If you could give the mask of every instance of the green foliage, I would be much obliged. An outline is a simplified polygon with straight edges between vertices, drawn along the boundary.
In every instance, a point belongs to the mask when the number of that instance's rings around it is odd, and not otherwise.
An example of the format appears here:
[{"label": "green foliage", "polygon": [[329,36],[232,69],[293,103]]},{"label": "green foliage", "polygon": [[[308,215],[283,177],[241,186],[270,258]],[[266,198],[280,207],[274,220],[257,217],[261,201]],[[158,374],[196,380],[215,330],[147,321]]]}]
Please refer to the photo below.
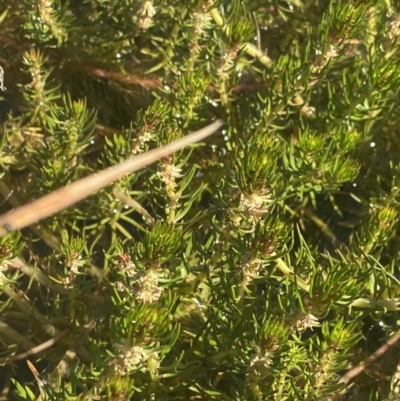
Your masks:
[{"label": "green foliage", "polygon": [[[4,85],[0,75],[0,183],[1,213],[29,202],[85,176],[179,138],[219,117],[226,122],[220,135],[168,157],[117,182],[63,212],[25,230],[0,238],[0,387],[9,400],[89,400],[279,400],[390,399],[397,389],[360,378],[360,395],[339,380],[346,370],[366,359],[371,341],[375,346],[395,332],[400,290],[399,272],[400,152],[399,129],[400,7],[391,1],[237,0],[230,1],[92,0],[46,1],[0,0],[0,65],[4,71]],[[370,337],[369,328],[383,330],[378,340]],[[394,378],[395,368],[387,373],[383,361],[377,369]]]}]

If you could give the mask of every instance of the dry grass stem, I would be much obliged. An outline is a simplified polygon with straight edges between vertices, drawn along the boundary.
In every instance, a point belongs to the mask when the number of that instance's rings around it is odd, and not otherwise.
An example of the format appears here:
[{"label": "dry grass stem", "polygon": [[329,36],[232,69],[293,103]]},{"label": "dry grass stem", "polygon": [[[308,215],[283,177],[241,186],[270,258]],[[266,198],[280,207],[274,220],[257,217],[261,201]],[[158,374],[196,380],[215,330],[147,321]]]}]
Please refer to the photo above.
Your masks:
[{"label": "dry grass stem", "polygon": [[149,151],[143,154],[131,158],[117,165],[79,180],[33,202],[18,208],[0,216],[0,236],[4,236],[8,231],[21,229],[63,210],[76,203],[124,176],[140,169],[187,146],[199,141],[216,132],[224,123],[220,120],[217,121],[203,128],[169,144]]}]

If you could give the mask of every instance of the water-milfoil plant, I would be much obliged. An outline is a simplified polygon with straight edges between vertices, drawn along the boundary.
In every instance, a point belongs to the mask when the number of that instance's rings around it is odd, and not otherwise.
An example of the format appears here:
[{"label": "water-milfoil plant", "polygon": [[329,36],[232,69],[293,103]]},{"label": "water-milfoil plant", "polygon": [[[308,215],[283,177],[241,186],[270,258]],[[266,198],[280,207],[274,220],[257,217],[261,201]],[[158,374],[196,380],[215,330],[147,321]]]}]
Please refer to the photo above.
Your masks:
[{"label": "water-milfoil plant", "polygon": [[[395,351],[378,359],[398,338],[396,319],[399,298],[398,233],[400,153],[398,137],[400,52],[398,44],[400,9],[389,1],[248,1],[54,1],[0,0],[0,90],[1,139],[0,144],[0,290],[0,382],[4,398],[24,400],[117,400],[277,400],[388,399],[396,394]],[[373,362],[378,382],[365,379]]]}]

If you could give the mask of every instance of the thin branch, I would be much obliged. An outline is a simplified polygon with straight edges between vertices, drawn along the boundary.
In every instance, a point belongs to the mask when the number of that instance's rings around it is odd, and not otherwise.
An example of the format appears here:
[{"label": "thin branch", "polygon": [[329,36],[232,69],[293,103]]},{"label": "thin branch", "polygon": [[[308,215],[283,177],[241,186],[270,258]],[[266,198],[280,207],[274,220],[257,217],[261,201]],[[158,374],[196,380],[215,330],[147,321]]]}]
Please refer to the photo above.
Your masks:
[{"label": "thin branch", "polygon": [[[60,294],[70,296],[73,290],[69,289],[62,285],[53,281],[39,269],[29,265],[20,257],[18,257],[8,262],[8,266],[9,266],[20,271],[29,277],[33,278],[36,281],[50,290]],[[89,294],[78,294],[78,298],[79,298],[94,302],[103,302],[103,297],[95,295]]]},{"label": "thin branch", "polygon": [[347,384],[366,369],[366,367],[373,363],[385,353],[394,345],[399,341],[400,337],[400,329],[391,337],[376,351],[372,354],[360,365],[355,367],[350,370],[340,378],[339,382]]},{"label": "thin branch", "polygon": [[[17,290],[19,292],[17,293],[12,285],[9,284],[3,287],[3,293],[13,300],[15,305],[29,317],[34,317],[39,324],[40,322],[40,328],[48,335],[52,337],[58,336],[60,333],[59,329],[54,325],[50,323],[44,315],[40,313],[38,309],[31,305],[22,292],[23,291]],[[90,352],[83,348],[79,350],[80,356],[86,360],[91,360]]]},{"label": "thin branch", "polygon": [[104,312],[107,307],[105,303],[98,305],[89,321],[85,324],[82,327],[72,343],[54,370],[50,375],[60,375],[64,378],[68,371],[70,365],[76,357],[82,350],[84,344],[90,333],[96,326],[97,322],[100,317],[104,315]]},{"label": "thin branch", "polygon": [[20,360],[28,358],[29,356],[37,354],[46,349],[54,345],[55,344],[63,338],[69,333],[70,329],[66,329],[58,334],[54,337],[46,341],[41,344],[31,348],[31,349],[23,353],[5,357],[1,357],[0,360],[0,364],[5,363],[12,361]]},{"label": "thin branch", "polygon": [[[264,52],[260,51],[257,47],[250,43],[244,43],[243,49],[247,54],[260,61],[266,68],[271,68],[273,62]],[[229,26],[225,23],[223,18],[216,7],[210,10],[210,14],[213,18],[215,23],[220,26],[224,33],[229,37],[231,35]]]},{"label": "thin branch", "polygon": [[127,195],[119,188],[115,187],[114,189],[113,187],[113,192],[114,196],[124,203],[132,208],[137,212],[142,215],[147,225],[152,226],[154,226],[155,222],[154,220],[147,210],[138,203],[138,202],[131,198]]}]

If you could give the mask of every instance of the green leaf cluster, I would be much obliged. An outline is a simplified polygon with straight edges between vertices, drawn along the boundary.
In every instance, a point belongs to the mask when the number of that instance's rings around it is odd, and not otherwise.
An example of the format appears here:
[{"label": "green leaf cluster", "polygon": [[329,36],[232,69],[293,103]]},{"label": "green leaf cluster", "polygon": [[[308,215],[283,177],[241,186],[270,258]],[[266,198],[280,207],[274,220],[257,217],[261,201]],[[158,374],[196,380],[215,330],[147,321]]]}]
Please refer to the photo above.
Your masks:
[{"label": "green leaf cluster", "polygon": [[[123,178],[76,205],[33,226],[0,239],[0,387],[9,400],[277,400],[388,399],[396,394],[395,369],[381,360],[376,369],[391,381],[375,383],[360,374],[355,387],[339,381],[346,371],[365,360],[370,352],[396,331],[400,289],[399,274],[400,151],[399,130],[400,7],[390,0],[321,2],[316,0],[173,1],[151,0],[56,0],[50,1],[0,0],[0,61],[7,90],[0,93],[0,207],[2,213],[39,198],[78,179],[179,138],[220,117],[226,122],[219,134]],[[369,333],[380,329],[378,339]]]}]

